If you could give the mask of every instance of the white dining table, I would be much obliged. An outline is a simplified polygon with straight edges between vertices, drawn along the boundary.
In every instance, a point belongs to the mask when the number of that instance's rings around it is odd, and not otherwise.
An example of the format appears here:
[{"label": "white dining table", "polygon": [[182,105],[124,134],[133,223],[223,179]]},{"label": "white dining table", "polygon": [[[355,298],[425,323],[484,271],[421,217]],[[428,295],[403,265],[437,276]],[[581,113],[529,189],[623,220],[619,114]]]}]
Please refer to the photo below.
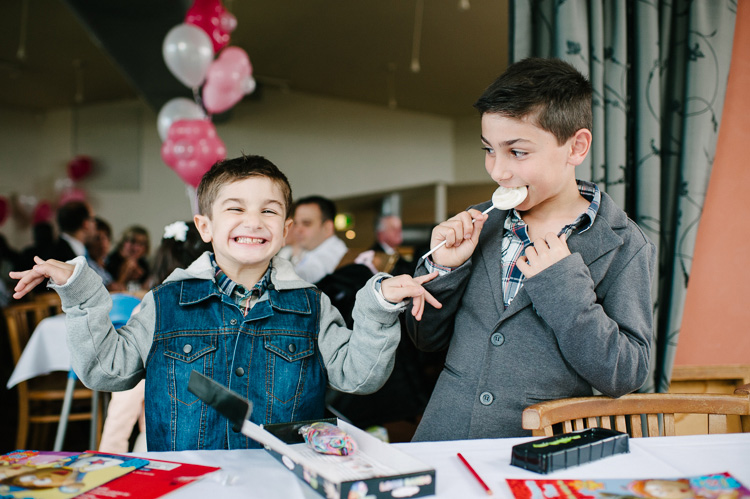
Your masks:
[{"label": "white dining table", "polygon": [[37,325],[21,355],[6,385],[10,389],[21,382],[56,371],[69,371],[71,364],[69,350],[67,344],[67,336],[64,313],[45,318]]},{"label": "white dining table", "polygon": [[[436,469],[436,497],[456,499],[488,498],[487,494],[457,458],[457,452],[461,452],[492,490],[495,497],[508,498],[512,496],[505,480],[509,478],[540,478],[596,479],[613,478],[680,478],[725,472],[729,472],[746,486],[750,486],[750,433],[739,434],[633,438],[629,440],[630,452],[544,475],[510,465],[511,450],[514,445],[531,440],[531,438],[516,438],[394,444],[399,449]],[[222,467],[221,470],[170,494],[170,499],[187,499],[213,497],[225,499],[268,498],[321,498],[318,494],[296,477],[264,450],[229,450],[223,451],[150,452],[135,454],[142,457]]]},{"label": "white dining table", "polygon": [[[67,332],[64,313],[42,319],[31,335],[6,385],[9,389],[24,381],[56,371],[63,371],[69,373],[65,394],[53,449],[57,451],[62,450],[72,401],[73,393],[77,379],[71,368],[70,352],[67,343]],[[98,402],[98,391],[92,391],[92,416],[89,443],[91,448],[96,447],[97,435],[96,431],[98,414],[96,409]]]}]

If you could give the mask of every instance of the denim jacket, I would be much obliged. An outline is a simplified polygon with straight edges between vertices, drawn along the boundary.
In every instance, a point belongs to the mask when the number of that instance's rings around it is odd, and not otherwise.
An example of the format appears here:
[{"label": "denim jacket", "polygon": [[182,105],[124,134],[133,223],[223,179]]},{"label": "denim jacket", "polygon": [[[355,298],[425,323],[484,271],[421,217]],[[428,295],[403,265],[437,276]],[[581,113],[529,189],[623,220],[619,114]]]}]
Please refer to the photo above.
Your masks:
[{"label": "denim jacket", "polygon": [[259,301],[244,317],[239,307],[216,287],[208,254],[203,255],[187,269],[178,269],[160,286],[145,295],[141,308],[124,327],[115,330],[108,318],[111,300],[99,277],[79,258],[72,278],[63,286],[51,285],[62,297],[73,367],[83,382],[94,389],[114,391],[131,388],[145,375],[148,450],[222,449],[256,447],[256,443],[233,431],[229,422],[186,390],[189,374],[194,368],[253,402],[251,421],[263,424],[322,417],[326,383],[343,392],[370,393],[380,388],[390,374],[400,335],[398,315],[403,306],[388,304],[375,290],[374,282],[384,275],[376,275],[358,293],[354,313],[354,331],[347,329],[342,318],[323,292],[298,278],[287,260],[274,259],[268,300]]}]

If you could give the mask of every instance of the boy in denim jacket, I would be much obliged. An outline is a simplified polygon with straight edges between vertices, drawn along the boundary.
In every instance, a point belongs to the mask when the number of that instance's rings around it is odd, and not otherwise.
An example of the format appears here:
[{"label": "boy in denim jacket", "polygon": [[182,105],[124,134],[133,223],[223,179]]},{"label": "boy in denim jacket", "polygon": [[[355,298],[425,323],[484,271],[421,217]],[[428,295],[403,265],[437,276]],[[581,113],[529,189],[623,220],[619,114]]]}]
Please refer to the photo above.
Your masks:
[{"label": "boy in denim jacket", "polygon": [[399,314],[405,307],[404,299],[413,298],[412,314],[420,319],[425,302],[440,306],[420,285],[435,276],[420,277],[375,275],[359,293],[354,311],[354,331],[347,329],[340,314],[317,288],[299,278],[288,261],[274,257],[282,244],[292,222],[288,217],[292,191],[286,178],[271,162],[256,155],[216,163],[203,178],[198,188],[199,211],[194,220],[203,240],[212,244],[213,253],[206,252],[186,269],[178,269],[144,297],[141,310],[123,327],[116,331],[108,317],[112,302],[99,277],[79,257],[67,263],[37,258],[33,269],[10,274],[19,280],[14,297],[18,299],[46,278],[62,298],[74,370],[88,387],[112,392],[131,388],[145,376],[148,451],[250,448],[259,444],[232,430],[229,422],[186,390],[192,369],[208,376],[253,402],[251,422],[265,424],[319,418],[324,415],[324,397],[327,383],[341,391],[366,394],[377,390],[389,377],[400,337]]}]

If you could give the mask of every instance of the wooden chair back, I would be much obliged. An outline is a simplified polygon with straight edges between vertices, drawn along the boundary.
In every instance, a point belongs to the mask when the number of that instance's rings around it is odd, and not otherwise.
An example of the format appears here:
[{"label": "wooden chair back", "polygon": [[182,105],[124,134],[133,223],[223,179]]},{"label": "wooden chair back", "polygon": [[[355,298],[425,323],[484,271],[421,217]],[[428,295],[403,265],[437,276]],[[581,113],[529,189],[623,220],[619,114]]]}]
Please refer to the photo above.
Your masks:
[{"label": "wooden chair back", "polygon": [[675,436],[675,414],[707,414],[706,433],[730,433],[731,422],[741,432],[750,432],[750,384],[735,389],[735,394],[710,394],[654,393],[632,394],[616,398],[602,396],[578,397],[547,401],[527,407],[522,414],[522,425],[524,429],[531,430],[534,436],[548,436],[597,427],[613,429],[627,433],[632,437],[653,436]]},{"label": "wooden chair back", "polygon": [[62,313],[61,297],[56,292],[52,291],[38,294],[34,296],[34,302],[40,305],[44,310],[45,306],[47,310],[43,313],[49,314],[45,316],[50,316]]},{"label": "wooden chair back", "polygon": [[12,356],[14,365],[17,363],[37,324],[43,319],[51,315],[49,308],[46,304],[40,302],[32,301],[7,306],[3,311],[5,317],[9,338]]},{"label": "wooden chair back", "polygon": [[[65,393],[66,373],[58,372],[16,384],[18,392],[18,424],[16,442],[16,448],[21,449],[27,448],[26,444],[29,434],[30,425],[39,423],[58,424],[60,420],[60,413]],[[56,293],[45,293],[29,301],[11,305],[3,309],[7,328],[13,363],[17,364],[34,330],[41,320],[61,312],[60,300]],[[73,392],[73,400],[92,400],[92,391],[79,386]],[[68,421],[91,420],[91,410],[86,411],[72,411]]]}]

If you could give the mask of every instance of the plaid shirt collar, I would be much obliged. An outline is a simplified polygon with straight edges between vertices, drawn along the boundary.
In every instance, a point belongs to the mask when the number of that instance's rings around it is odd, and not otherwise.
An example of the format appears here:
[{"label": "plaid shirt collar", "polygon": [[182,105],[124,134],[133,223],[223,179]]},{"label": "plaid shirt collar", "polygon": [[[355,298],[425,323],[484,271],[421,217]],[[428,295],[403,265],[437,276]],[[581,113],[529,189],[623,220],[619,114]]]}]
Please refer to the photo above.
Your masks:
[{"label": "plaid shirt collar", "polygon": [[254,297],[257,299],[263,297],[267,290],[272,267],[270,263],[268,269],[260,280],[249,290],[242,285],[235,282],[230,278],[226,274],[217,264],[213,252],[210,256],[211,263],[214,270],[214,281],[217,285],[220,291],[231,298],[242,308],[247,309],[251,299]]},{"label": "plaid shirt collar", "polygon": [[[517,211],[514,209],[509,211],[504,223],[505,232],[502,239],[501,246],[502,274],[502,286],[504,306],[507,309],[522,286],[525,277],[517,266],[517,260],[524,252],[526,247],[532,244],[528,236],[527,225],[521,218]],[[562,228],[558,235],[565,233],[568,238],[575,231],[582,233],[589,229],[593,224],[601,202],[601,192],[596,184],[578,180],[577,182],[580,194],[590,203],[586,211],[579,216],[574,222]]]},{"label": "plaid shirt collar", "polygon": [[[586,211],[581,214],[575,221],[570,224],[563,227],[558,236],[564,234],[569,237],[575,231],[582,233],[589,229],[593,224],[597,214],[601,201],[601,192],[597,185],[593,183],[581,180],[576,180],[580,194],[590,203]],[[517,232],[519,227],[527,225],[521,218],[517,211],[513,208],[508,214],[504,223],[504,228],[509,231]],[[525,245],[529,244],[528,240],[524,241]]]}]

